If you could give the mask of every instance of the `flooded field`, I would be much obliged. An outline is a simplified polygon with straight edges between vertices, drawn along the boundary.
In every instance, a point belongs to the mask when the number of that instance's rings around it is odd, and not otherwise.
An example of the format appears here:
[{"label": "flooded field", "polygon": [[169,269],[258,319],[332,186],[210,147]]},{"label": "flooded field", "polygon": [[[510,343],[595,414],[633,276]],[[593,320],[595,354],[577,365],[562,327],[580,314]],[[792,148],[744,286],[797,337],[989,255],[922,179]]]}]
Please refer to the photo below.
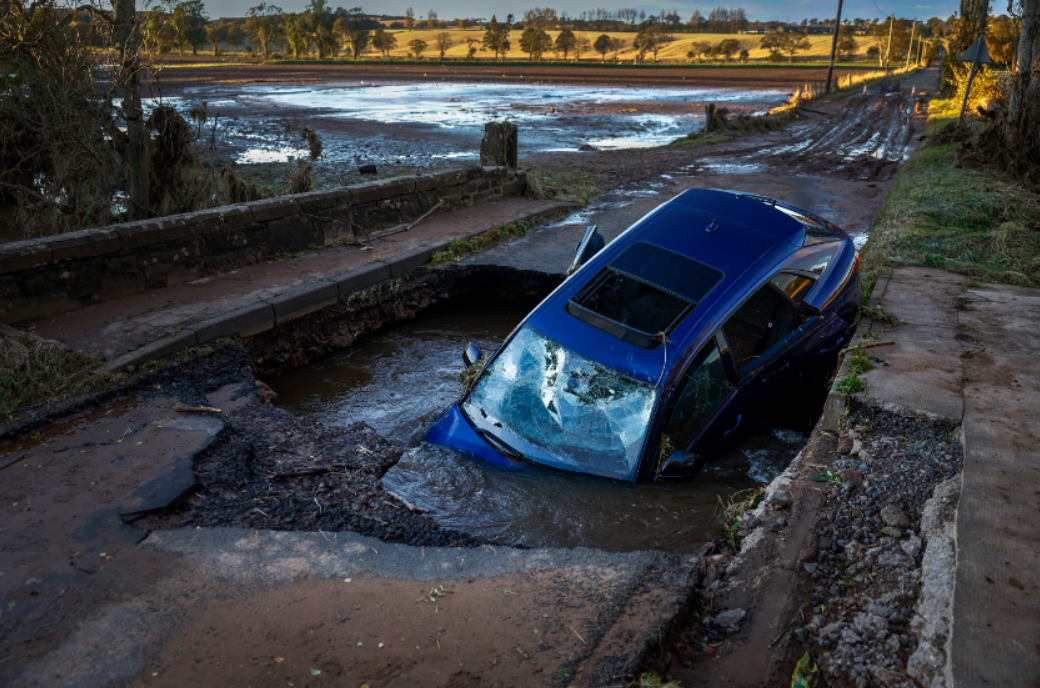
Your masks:
[{"label": "flooded field", "polygon": [[325,84],[312,87],[255,85],[190,87],[164,100],[183,112],[204,102],[211,116],[219,115],[216,138],[222,154],[238,164],[281,163],[305,153],[283,135],[284,121],[294,119],[314,127],[325,141],[325,160],[337,163],[397,164],[424,167],[452,161],[476,159],[485,122],[507,118],[519,124],[523,152],[577,152],[583,145],[605,150],[650,147],[664,144],[702,127],[704,104],[711,102],[738,112],[760,112],[784,102],[789,92],[783,89],[657,88],[500,83],[405,83],[360,81],[345,85]]},{"label": "flooded field", "polygon": [[635,486],[529,466],[522,469],[504,469],[421,441],[428,427],[459,392],[462,349],[469,340],[488,350],[496,346],[534,305],[531,301],[493,305],[441,305],[433,308],[411,321],[388,327],[358,342],[351,350],[269,381],[279,396],[277,405],[329,425],[346,427],[361,420],[383,435],[408,447],[401,459],[383,478],[384,486],[431,514],[442,526],[492,541],[531,546],[589,546],[614,551],[647,550],[692,551],[719,533],[714,515],[720,500],[739,490],[755,487],[777,476],[804,445],[805,435],[780,429],[751,440],[718,459],[693,480]]}]

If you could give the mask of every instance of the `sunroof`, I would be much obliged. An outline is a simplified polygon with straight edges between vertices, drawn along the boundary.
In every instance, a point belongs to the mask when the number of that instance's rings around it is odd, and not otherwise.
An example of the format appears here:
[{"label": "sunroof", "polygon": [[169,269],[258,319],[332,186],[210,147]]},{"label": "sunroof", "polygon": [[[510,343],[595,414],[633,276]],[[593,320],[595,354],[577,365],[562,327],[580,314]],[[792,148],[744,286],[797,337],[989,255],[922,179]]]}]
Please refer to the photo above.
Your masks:
[{"label": "sunroof", "polygon": [[575,317],[621,339],[645,348],[653,348],[661,342],[661,334],[668,335],[723,278],[722,272],[703,263],[655,245],[640,241],[629,247],[590,281],[567,305],[567,311]]}]

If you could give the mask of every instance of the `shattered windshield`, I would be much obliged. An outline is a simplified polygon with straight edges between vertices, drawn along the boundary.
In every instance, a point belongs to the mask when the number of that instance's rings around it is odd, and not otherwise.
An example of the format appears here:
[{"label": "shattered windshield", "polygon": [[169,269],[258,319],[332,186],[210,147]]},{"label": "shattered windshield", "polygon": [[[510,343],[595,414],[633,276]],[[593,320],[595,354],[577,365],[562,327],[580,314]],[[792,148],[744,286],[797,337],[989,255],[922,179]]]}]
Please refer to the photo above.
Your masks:
[{"label": "shattered windshield", "polygon": [[546,337],[530,326],[525,326],[485,372],[463,406],[463,410],[483,436],[503,453],[514,453],[539,463],[614,478],[631,479],[637,465],[656,398],[656,389],[586,358]]}]

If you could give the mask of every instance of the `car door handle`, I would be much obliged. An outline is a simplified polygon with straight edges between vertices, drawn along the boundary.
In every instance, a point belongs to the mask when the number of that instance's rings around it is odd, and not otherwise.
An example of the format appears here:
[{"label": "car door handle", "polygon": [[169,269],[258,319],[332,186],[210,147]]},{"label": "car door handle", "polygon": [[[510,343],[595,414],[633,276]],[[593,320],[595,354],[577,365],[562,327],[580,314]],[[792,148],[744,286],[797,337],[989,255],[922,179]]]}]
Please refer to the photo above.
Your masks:
[{"label": "car door handle", "polygon": [[839,337],[836,341],[832,346],[821,349],[819,352],[821,354],[827,353],[839,347],[844,341],[844,337]]},{"label": "car door handle", "polygon": [[736,422],[734,426],[730,429],[724,432],[724,437],[727,437],[731,434],[737,430],[741,423],[742,419],[742,414],[738,414],[736,418]]}]

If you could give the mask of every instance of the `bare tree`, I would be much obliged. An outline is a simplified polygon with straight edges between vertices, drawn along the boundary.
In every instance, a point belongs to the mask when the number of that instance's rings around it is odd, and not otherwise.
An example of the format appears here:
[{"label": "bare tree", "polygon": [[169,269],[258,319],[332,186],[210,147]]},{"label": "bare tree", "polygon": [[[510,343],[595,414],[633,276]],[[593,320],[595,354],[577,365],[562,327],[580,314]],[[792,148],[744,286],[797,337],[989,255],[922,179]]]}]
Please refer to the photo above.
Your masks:
[{"label": "bare tree", "polygon": [[451,34],[447,32],[440,32],[435,37],[435,42],[438,49],[441,61],[445,59],[445,54],[454,44]]},{"label": "bare tree", "polygon": [[1020,0],[1021,32],[1018,45],[1017,70],[1012,81],[1005,130],[1005,136],[1008,149],[1035,165],[1040,165],[1040,0]]}]

